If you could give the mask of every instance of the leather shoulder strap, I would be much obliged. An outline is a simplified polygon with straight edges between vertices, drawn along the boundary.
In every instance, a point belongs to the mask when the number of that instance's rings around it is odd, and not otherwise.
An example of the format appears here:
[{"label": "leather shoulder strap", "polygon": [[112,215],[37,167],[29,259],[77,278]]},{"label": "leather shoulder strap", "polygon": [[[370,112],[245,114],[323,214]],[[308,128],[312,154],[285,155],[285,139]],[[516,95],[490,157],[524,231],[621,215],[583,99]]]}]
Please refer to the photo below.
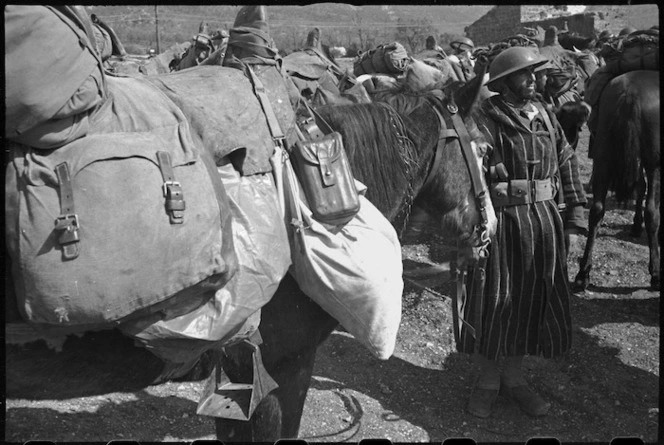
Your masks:
[{"label": "leather shoulder strap", "polygon": [[554,128],[547,111],[541,103],[536,101],[533,101],[534,106],[538,109],[539,113],[541,114],[550,136],[554,148],[556,145],[556,140]]},{"label": "leather shoulder strap", "polygon": [[249,64],[245,64],[246,70],[248,72],[254,91],[260,102],[267,120],[268,126],[274,140],[284,140],[284,135],[281,129],[277,118],[274,112],[268,97],[266,91],[259,78],[258,78]]}]

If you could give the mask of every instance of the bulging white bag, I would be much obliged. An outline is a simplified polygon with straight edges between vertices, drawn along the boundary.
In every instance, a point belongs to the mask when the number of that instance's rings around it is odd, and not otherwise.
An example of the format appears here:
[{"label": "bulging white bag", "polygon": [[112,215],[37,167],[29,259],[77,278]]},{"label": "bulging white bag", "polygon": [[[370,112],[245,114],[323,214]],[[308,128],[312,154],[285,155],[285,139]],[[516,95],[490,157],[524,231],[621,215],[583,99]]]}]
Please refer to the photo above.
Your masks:
[{"label": "bulging white bag", "polygon": [[[272,160],[276,181],[287,226],[291,245],[292,264],[290,270],[303,292],[339,321],[341,325],[377,357],[386,361],[393,353],[401,318],[403,285],[401,247],[395,230],[387,219],[364,196],[360,196],[361,206],[357,215],[342,227],[325,225],[313,219],[311,210],[307,206],[287,154],[278,148]],[[367,188],[357,182],[358,190]]]}]

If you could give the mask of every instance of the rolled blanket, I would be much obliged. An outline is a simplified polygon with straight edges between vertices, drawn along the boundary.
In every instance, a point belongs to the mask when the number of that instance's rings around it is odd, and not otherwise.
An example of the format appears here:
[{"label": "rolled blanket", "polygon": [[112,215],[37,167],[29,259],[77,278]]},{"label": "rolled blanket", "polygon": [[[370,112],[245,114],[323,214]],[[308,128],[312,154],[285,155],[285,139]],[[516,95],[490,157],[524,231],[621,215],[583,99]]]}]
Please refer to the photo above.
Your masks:
[{"label": "rolled blanket", "polygon": [[401,74],[405,72],[411,60],[403,45],[397,42],[395,42],[385,45],[381,45],[360,55],[354,64],[354,74],[357,76],[364,74],[378,73],[389,74]]}]

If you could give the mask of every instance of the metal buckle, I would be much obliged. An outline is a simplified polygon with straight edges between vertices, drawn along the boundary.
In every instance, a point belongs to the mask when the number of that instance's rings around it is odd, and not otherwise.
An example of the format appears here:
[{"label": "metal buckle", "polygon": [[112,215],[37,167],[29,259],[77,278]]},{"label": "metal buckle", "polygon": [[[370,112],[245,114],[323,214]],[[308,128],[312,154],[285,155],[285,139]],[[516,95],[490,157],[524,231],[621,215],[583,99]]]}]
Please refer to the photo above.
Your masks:
[{"label": "metal buckle", "polygon": [[163,194],[165,198],[166,209],[171,224],[182,224],[184,219],[185,202],[183,198],[182,188],[180,183],[176,181],[166,181],[162,186]]},{"label": "metal buckle", "polygon": [[55,229],[61,233],[57,240],[62,247],[62,255],[64,260],[71,260],[77,258],[79,255],[79,251],[78,242],[80,242],[79,231],[79,222],[77,214],[67,214],[58,216],[55,220]]},{"label": "metal buckle", "polygon": [[275,145],[281,148],[285,151],[286,149],[286,143],[285,136],[280,136],[282,137],[273,137],[273,141]]},{"label": "metal buckle", "polygon": [[80,241],[78,234],[79,225],[78,214],[66,214],[64,215],[59,215],[55,220],[55,229],[62,232],[59,237],[59,242],[61,245],[68,244]]},{"label": "metal buckle", "polygon": [[[167,198],[168,199],[174,199],[173,196],[174,193],[180,193],[181,195],[181,184],[177,181],[165,181],[162,186],[163,196]],[[176,190],[174,192],[174,189],[178,189]]]}]

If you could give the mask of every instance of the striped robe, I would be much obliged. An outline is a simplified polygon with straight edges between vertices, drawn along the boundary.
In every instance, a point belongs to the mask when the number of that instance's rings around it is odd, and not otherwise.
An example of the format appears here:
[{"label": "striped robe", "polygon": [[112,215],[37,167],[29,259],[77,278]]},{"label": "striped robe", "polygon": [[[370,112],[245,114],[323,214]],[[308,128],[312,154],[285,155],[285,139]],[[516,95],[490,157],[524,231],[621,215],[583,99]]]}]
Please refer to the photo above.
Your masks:
[{"label": "striped robe", "polygon": [[[460,316],[474,328],[481,331],[479,353],[490,359],[518,355],[540,355],[548,358],[562,354],[571,347],[570,295],[564,241],[564,225],[556,201],[552,199],[532,204],[497,208],[498,228],[490,246],[490,255],[487,263],[485,288],[482,298],[478,295],[477,283],[471,271],[468,278],[468,297],[460,303]],[[582,210],[586,201],[579,175],[576,155],[567,142],[553,113],[548,113],[555,128],[557,142],[554,147],[543,120],[539,114],[531,121],[509,106],[497,94],[484,102],[478,125],[493,147],[488,156],[489,165],[494,166],[502,160],[511,179],[544,179],[559,175],[567,207]],[[474,353],[474,337],[467,326],[462,325],[457,349],[461,352]],[[529,167],[525,160],[537,162]]]}]

